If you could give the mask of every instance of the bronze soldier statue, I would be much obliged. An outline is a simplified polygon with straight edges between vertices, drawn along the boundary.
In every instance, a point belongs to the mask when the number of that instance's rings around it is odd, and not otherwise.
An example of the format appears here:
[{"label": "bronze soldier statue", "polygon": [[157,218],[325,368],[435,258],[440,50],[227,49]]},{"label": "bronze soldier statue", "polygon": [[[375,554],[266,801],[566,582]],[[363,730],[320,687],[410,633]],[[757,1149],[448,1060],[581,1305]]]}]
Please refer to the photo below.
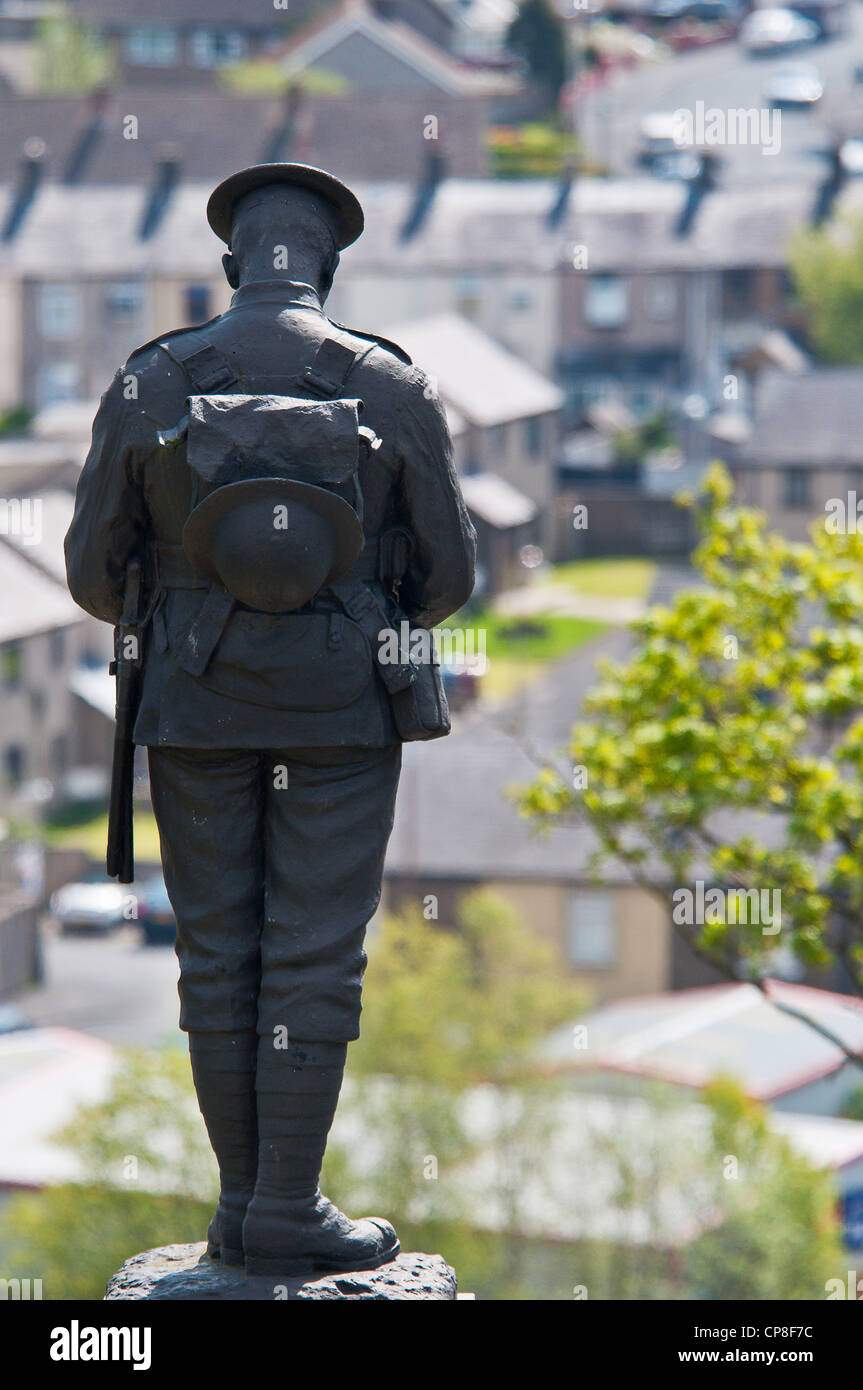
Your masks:
[{"label": "bronze soldier statue", "polygon": [[[102,398],[66,544],[69,587],[82,608],[119,628],[118,667],[136,668],[133,742],[146,746],[166,883],[177,921],[182,1028],[188,1032],[194,1085],[220,1170],[221,1193],[208,1236],[209,1254],[256,1274],[376,1268],[399,1253],[396,1232],[382,1219],[349,1220],[319,1192],[320,1168],[339,1096],[348,1042],[359,1036],[365,929],[378,904],[404,740],[444,735],[448,721],[437,668],[419,666],[402,650],[397,662],[381,660],[377,640],[388,624],[430,628],[461,607],[474,587],[475,536],[459,490],[444,413],[426,378],[395,344],[336,326],[322,312],[342,250],[361,234],[364,216],[355,195],[330,175],[305,166],[277,163],[244,170],[218,186],[208,203],[209,224],[230,249],[222,262],[234,295],[228,312],[201,327],[170,334],[135,351]],[[128,856],[113,843],[111,871],[129,878]]]}]

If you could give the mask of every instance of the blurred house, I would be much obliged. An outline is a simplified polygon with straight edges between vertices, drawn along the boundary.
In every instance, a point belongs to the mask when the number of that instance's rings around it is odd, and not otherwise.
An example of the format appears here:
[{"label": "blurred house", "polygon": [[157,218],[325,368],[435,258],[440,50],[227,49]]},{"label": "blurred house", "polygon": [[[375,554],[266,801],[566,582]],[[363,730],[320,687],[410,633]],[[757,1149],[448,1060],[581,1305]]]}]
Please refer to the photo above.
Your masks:
[{"label": "blurred house", "polygon": [[[3,714],[0,736],[0,810],[37,820],[41,808],[74,795],[83,770],[88,770],[90,786],[98,776],[105,792],[111,755],[113,710],[107,666],[111,652],[111,629],[85,614],[71,598],[66,587],[62,543],[72,515],[73,497],[70,491],[56,489],[3,498],[0,510],[0,588],[5,596],[0,614],[0,698]],[[97,681],[105,694],[101,711],[94,711],[93,698],[86,698]]]},{"label": "blurred house", "polygon": [[841,530],[850,518],[851,528],[863,526],[863,506],[857,511],[858,501],[863,503],[863,369],[856,367],[810,367],[802,372],[766,368],[759,375],[752,394],[751,418],[745,436],[736,447],[715,450],[729,462],[742,502],[765,510],[773,526],[795,541],[807,540],[813,521],[828,519],[831,502],[838,505]]},{"label": "blurred house", "polygon": [[[338,132],[343,158],[314,157],[353,178],[367,212],[367,233],[346,253],[329,309],[337,321],[383,332],[390,324],[455,312],[564,387],[569,423],[574,426],[596,401],[622,401],[638,418],[692,391],[718,409],[730,351],[737,355],[783,317],[788,300],[783,246],[807,210],[806,191],[767,187],[754,198],[720,191],[711,194],[685,241],[676,242],[672,232],[685,195],[679,187],[640,180],[577,182],[561,218],[550,221],[559,196],[553,180],[495,181],[450,176],[454,166],[432,153],[420,167],[421,138],[389,115],[384,157],[398,166],[399,180],[365,182],[346,168],[344,126]],[[238,102],[216,111],[209,96],[194,104],[187,122],[165,101],[162,131],[182,129],[189,145],[208,149],[213,174],[204,181],[205,159],[186,166],[163,150],[155,163],[121,133],[119,119],[97,148],[83,184],[58,182],[76,134],[68,128],[74,114],[61,98],[49,118],[63,138],[49,157],[37,144],[19,165],[20,144],[0,146],[0,303],[13,326],[0,361],[0,405],[97,396],[127,351],[158,331],[206,319],[226,305],[229,295],[219,264],[221,246],[206,228],[204,210],[212,182],[232,168],[261,157],[261,127],[243,123],[257,103]],[[745,269],[758,271],[760,299],[745,302],[724,297],[723,288]],[[49,128],[45,121],[22,120],[20,102],[11,104],[19,135]],[[353,135],[368,146],[373,114],[363,114]],[[850,186],[841,206],[852,213],[863,192]],[[583,244],[589,263],[576,270],[572,257]],[[231,149],[212,137],[229,126]]]},{"label": "blurred house", "polygon": [[293,8],[281,3],[256,6],[235,0],[160,0],[158,7],[143,8],[132,0],[71,0],[70,8],[76,18],[88,23],[113,53],[116,77],[129,85],[203,87],[212,84],[214,71],[266,55],[285,36],[288,19],[293,19]]},{"label": "blurred house", "polygon": [[701,1090],[718,1075],[732,1076],[747,1095],[779,1111],[802,1115],[836,1117],[849,1096],[861,1086],[861,1072],[836,1044],[784,1008],[803,1014],[853,1052],[863,1052],[863,1002],[858,998],[776,980],[770,982],[767,996],[753,984],[733,983],[611,1002],[581,1020],[586,1044],[576,1044],[571,1026],[554,1033],[542,1050],[542,1061],[556,1069],[600,1079],[603,1087],[634,1095],[644,1081],[658,1081],[683,1090]]},{"label": "blurred house", "polygon": [[[509,793],[514,785],[530,783],[536,774],[535,751],[551,755],[564,747],[587,690],[595,683],[595,644],[560,663],[542,680],[529,686],[501,712],[485,711],[431,750],[419,744],[405,745],[395,825],[387,853],[384,889],[384,910],[434,901],[437,921],[454,922],[460,897],[478,887],[488,887],[502,896],[520,916],[527,930],[546,940],[562,965],[598,1001],[658,991],[716,977],[685,953],[671,927],[669,904],[628,882],[624,872],[608,866],[598,881],[590,863],[598,842],[584,822],[557,825],[541,836],[521,817]],[[627,635],[619,633],[602,640],[602,653],[618,657],[626,650]],[[565,753],[555,761],[565,767]]]},{"label": "blurred house", "polygon": [[429,0],[341,0],[292,36],[278,52],[279,63],[291,77],[308,71],[334,74],[348,82],[355,92],[412,92],[430,99],[443,94],[482,97],[512,93],[521,85],[513,72],[465,62],[448,50],[456,29],[454,13]]},{"label": "blurred house", "polygon": [[486,568],[493,593],[519,571],[518,549],[528,542],[539,542],[549,552],[552,544],[555,489],[555,457],[563,395],[556,385],[460,315],[450,313],[388,326],[386,336],[401,345],[426,375],[447,409],[454,438],[457,467],[467,480],[469,508],[473,503],[483,534],[483,553],[479,560]]}]

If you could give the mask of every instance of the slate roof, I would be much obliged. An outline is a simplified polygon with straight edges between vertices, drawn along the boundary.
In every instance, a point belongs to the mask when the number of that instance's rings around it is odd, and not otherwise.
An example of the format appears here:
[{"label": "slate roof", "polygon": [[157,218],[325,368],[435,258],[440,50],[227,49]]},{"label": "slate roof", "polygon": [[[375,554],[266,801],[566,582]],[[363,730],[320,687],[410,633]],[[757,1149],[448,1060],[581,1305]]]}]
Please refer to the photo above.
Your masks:
[{"label": "slate roof", "polygon": [[818,367],[799,374],[765,370],[759,377],[754,399],[752,432],[741,452],[743,460],[757,465],[827,467],[838,464],[863,465],[863,367]]},{"label": "slate roof", "polygon": [[326,67],[327,55],[352,36],[359,34],[445,92],[455,95],[466,95],[513,90],[518,84],[499,74],[472,69],[456,60],[447,52],[408,24],[395,19],[382,20],[370,10],[365,0],[347,0],[327,15],[292,36],[279,51],[283,67],[290,72],[298,72],[315,63]]},{"label": "slate roof", "polygon": [[64,585],[50,578],[36,566],[23,557],[26,548],[20,553],[8,542],[8,537],[0,536],[0,594],[4,595],[0,609],[0,644],[13,641],[85,621],[85,615],[76,605]]},{"label": "slate roof", "polygon": [[71,492],[57,488],[37,493],[33,500],[40,504],[40,534],[36,543],[24,543],[22,537],[10,534],[2,536],[2,541],[10,545],[25,559],[36,565],[51,578],[60,582],[66,588],[66,575],[63,542],[71,522],[74,509],[74,498]]},{"label": "slate roof", "polygon": [[[527,687],[502,711],[464,717],[448,738],[428,744],[405,743],[396,817],[386,863],[388,874],[484,882],[493,877],[572,881],[584,880],[597,840],[584,825],[561,827],[541,836],[522,818],[505,793],[513,784],[531,782],[537,770],[528,749],[551,753],[564,747],[585,695],[597,680],[595,664],[599,652],[621,658],[629,645],[628,633],[617,631],[590,644],[554,668],[548,677]],[[612,881],[616,870],[610,867],[604,879]]]},{"label": "slate roof", "polygon": [[[623,273],[785,265],[788,238],[808,217],[810,199],[806,188],[769,185],[755,193],[726,190],[710,195],[690,237],[676,241],[672,232],[684,193],[673,184],[641,179],[585,180],[575,186],[564,221],[552,229],[547,220],[557,192],[554,180],[507,181],[478,178],[448,178],[441,184],[415,234],[404,235],[418,200],[410,159],[402,164],[398,178],[358,178],[347,153],[331,166],[354,187],[366,211],[366,233],[343,255],[343,277],[353,269],[386,273],[551,273],[571,263],[573,245],[588,246],[590,273]],[[152,267],[180,274],[218,275],[221,245],[206,225],[205,206],[215,181],[250,159],[250,150],[224,159],[209,131],[211,175],[205,179],[196,164],[196,182],[180,182],[152,239],[143,242],[139,235],[152,173],[147,158],[136,164],[134,151],[123,165],[122,150],[105,163],[102,175],[87,187],[66,187],[49,180],[38,194],[16,237],[0,244],[0,274],[6,266],[45,279],[53,273],[62,279],[64,265],[75,264],[77,274],[130,274]],[[0,227],[5,225],[13,194],[14,163],[8,156],[0,172]],[[841,213],[863,212],[863,186],[849,185],[838,206]],[[0,130],[4,113],[0,98]]]},{"label": "slate roof", "polygon": [[[610,1002],[580,1021],[587,1027],[591,1046],[580,1054],[573,1049],[571,1024],[554,1033],[542,1050],[543,1059],[583,1069],[620,1072],[700,1088],[720,1073],[734,1075],[749,1096],[768,1102],[846,1066],[844,1053],[807,1024],[777,1009],[755,985],[741,983],[706,987]],[[863,1048],[863,1000],[810,987],[774,981],[769,985],[771,998],[805,1013],[856,1050]]]},{"label": "slate roof", "polygon": [[[352,185],[359,180],[413,180],[419,176],[427,146],[421,135],[429,97],[393,92],[328,97],[305,94],[300,108],[293,145],[275,138],[285,127],[285,100],[280,97],[241,97],[214,90],[195,92],[138,89],[114,92],[107,100],[102,130],[88,152],[79,180],[87,184],[149,184],[157,152],[167,144],[174,145],[182,158],[185,176],[212,186],[238,168],[267,160],[288,158],[325,167]],[[46,142],[45,177],[59,182],[69,177],[73,159],[94,119],[94,106],[85,96],[20,96],[0,94],[0,184],[16,178],[25,141],[36,137]],[[483,131],[487,117],[484,100],[440,93],[435,108],[452,175],[477,178],[488,170]],[[138,139],[124,138],[124,117],[137,116]]]},{"label": "slate roof", "polygon": [[501,346],[467,319],[457,314],[440,314],[432,317],[391,325],[383,334],[402,346],[417,365],[433,379],[442,399],[470,423],[479,427],[489,427],[556,411],[562,407],[565,398],[558,387],[535,369]]},{"label": "slate roof", "polygon": [[539,509],[536,504],[506,480],[493,473],[483,472],[461,477],[461,487],[465,502],[472,513],[494,527],[503,530],[523,525],[533,520],[538,514]]}]

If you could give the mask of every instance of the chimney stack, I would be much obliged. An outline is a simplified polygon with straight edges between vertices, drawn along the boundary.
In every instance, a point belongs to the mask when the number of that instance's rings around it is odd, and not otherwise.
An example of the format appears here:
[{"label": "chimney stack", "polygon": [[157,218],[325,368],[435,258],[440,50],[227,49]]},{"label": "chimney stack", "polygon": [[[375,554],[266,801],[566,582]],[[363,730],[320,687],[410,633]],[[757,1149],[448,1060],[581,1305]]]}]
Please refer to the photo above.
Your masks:
[{"label": "chimney stack", "polygon": [[163,220],[181,176],[182,164],[181,152],[178,146],[172,143],[167,143],[157,148],[154,176],[139,232],[140,240],[147,240],[153,236]]},{"label": "chimney stack", "polygon": [[5,242],[11,241],[17,234],[28,212],[36,197],[44,177],[45,159],[47,148],[45,142],[41,137],[34,136],[27,139],[23,147],[18,180],[1,238]]}]

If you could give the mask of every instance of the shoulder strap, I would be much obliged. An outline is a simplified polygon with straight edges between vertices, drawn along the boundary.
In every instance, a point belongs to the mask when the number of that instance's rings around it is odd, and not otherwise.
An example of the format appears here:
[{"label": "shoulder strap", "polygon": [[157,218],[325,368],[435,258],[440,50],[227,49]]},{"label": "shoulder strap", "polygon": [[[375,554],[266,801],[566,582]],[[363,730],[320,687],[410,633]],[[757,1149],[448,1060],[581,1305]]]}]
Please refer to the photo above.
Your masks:
[{"label": "shoulder strap", "polygon": [[158,345],[183,369],[198,394],[222,393],[239,384],[237,373],[225,354],[198,333],[194,333],[187,341],[170,339],[161,340]]},{"label": "shoulder strap", "polygon": [[333,399],[343,394],[346,382],[359,356],[351,347],[334,337],[328,337],[321,343],[312,362],[306,369],[302,378],[302,386],[317,399]]}]

